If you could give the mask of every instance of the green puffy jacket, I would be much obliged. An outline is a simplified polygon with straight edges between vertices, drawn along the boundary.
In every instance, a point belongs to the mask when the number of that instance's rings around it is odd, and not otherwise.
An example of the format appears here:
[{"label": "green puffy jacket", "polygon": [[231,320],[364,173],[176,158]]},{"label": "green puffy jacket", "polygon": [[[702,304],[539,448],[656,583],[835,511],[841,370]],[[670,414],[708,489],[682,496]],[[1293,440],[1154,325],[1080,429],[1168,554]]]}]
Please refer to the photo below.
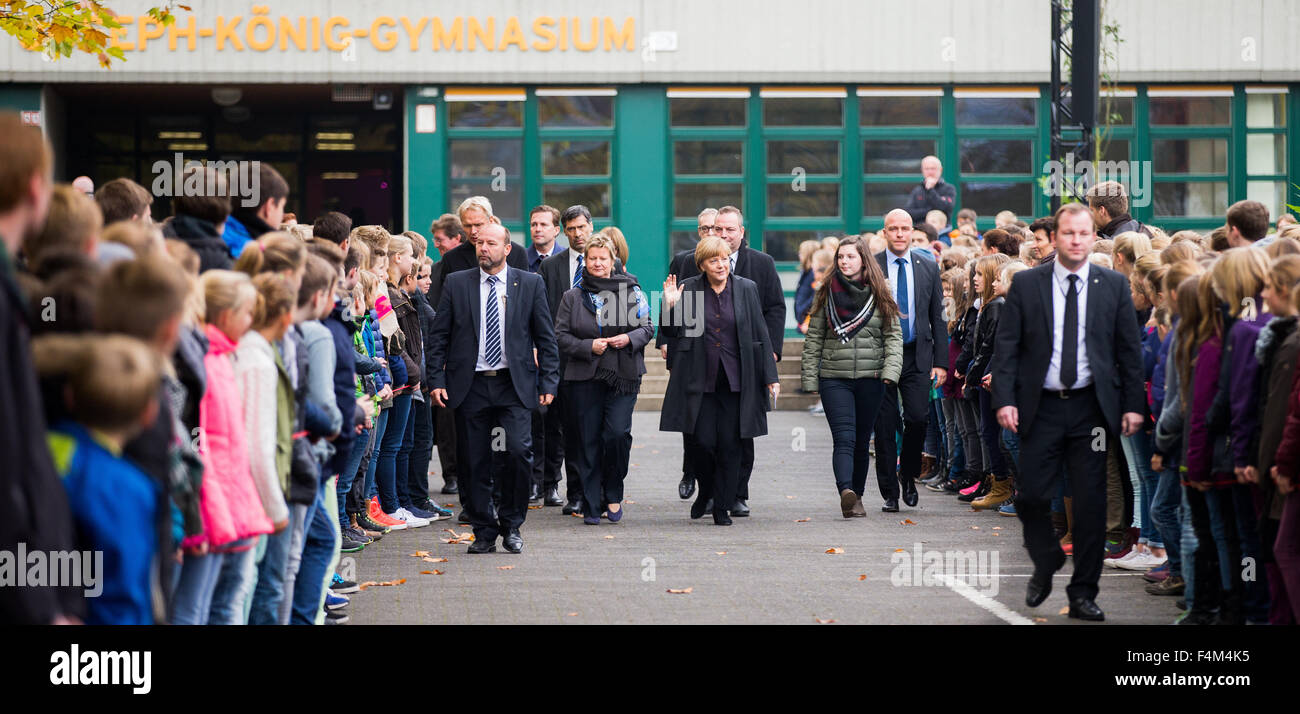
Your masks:
[{"label": "green puffy jacket", "polygon": [[903,347],[901,330],[897,316],[892,318],[888,334],[882,334],[882,317],[879,311],[875,312],[867,324],[846,344],[840,342],[829,327],[826,311],[824,307],[811,316],[803,347],[801,366],[801,379],[803,390],[810,392],[818,391],[818,377],[842,379],[877,378],[897,382],[900,377],[903,358]]}]

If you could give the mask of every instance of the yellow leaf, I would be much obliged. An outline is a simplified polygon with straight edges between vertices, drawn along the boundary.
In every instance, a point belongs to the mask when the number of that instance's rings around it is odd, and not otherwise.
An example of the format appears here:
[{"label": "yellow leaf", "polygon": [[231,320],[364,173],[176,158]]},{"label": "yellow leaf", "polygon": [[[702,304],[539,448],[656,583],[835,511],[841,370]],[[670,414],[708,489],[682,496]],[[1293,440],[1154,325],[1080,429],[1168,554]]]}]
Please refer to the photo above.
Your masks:
[{"label": "yellow leaf", "polygon": [[725,551],[719,551],[714,554],[721,556],[725,555],[728,553]]},{"label": "yellow leaf", "polygon": [[859,581],[864,581],[868,578],[866,574],[861,574],[858,578]]},{"label": "yellow leaf", "polygon": [[670,588],[666,591],[671,594],[689,594],[693,591],[693,587],[688,587],[684,589],[674,589]]},{"label": "yellow leaf", "polygon": [[421,572],[421,574],[432,575],[441,575],[445,571],[439,570],[426,570]]},{"label": "yellow leaf", "polygon": [[904,549],[900,548],[894,550],[894,552],[905,552]]},{"label": "yellow leaf", "polygon": [[831,547],[824,552],[827,554],[842,554],[845,552],[842,548],[836,547]]},{"label": "yellow leaf", "polygon": [[801,523],[808,522],[812,519],[810,518],[804,518],[800,519],[796,519],[795,522],[797,523]]},{"label": "yellow leaf", "polygon": [[909,519],[905,519],[905,520],[899,522],[901,526],[902,525],[915,525],[915,522],[914,522]]},{"label": "yellow leaf", "polygon": [[1047,622],[1047,619],[1042,617],[1035,617],[1032,619],[1036,622]]},{"label": "yellow leaf", "polygon": [[605,534],[604,539],[613,539],[616,537],[612,535],[606,535]]},{"label": "yellow leaf", "polygon": [[1058,615],[1068,615],[1069,610],[1068,605],[1067,606],[1063,606],[1058,613]]},{"label": "yellow leaf", "polygon": [[566,614],[568,615],[566,616],[573,617],[577,616],[580,614],[577,612],[571,612]]},{"label": "yellow leaf", "polygon": [[425,557],[422,559],[426,562],[437,563],[448,562],[448,559],[440,557],[440,558]]},{"label": "yellow leaf", "polygon": [[516,566],[512,565],[508,565],[504,566],[497,566],[497,569],[502,570],[510,570],[514,568]]},{"label": "yellow leaf", "polygon": [[417,557],[424,558],[430,556],[430,551],[425,551],[419,550],[414,553],[410,554],[410,557]]},{"label": "yellow leaf", "polygon": [[981,528],[978,526],[973,526],[975,525],[971,526],[970,525],[970,529],[974,530],[978,530]]}]

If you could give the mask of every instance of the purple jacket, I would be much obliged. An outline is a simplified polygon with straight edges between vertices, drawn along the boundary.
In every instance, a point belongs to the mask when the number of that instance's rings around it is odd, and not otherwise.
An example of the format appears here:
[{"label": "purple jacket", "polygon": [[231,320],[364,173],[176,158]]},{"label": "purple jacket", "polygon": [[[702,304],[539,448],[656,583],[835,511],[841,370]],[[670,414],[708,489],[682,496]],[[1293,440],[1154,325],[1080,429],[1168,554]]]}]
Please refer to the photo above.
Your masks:
[{"label": "purple jacket", "polygon": [[1213,465],[1214,459],[1214,442],[1206,421],[1206,415],[1215,396],[1222,352],[1220,339],[1213,335],[1201,345],[1198,352],[1192,378],[1192,393],[1181,395],[1185,402],[1189,399],[1185,468],[1182,481],[1186,483],[1195,482],[1216,481]]},{"label": "purple jacket", "polygon": [[[1254,358],[1254,349],[1260,332],[1273,316],[1269,312],[1258,312],[1251,321],[1241,317],[1229,329],[1225,343],[1223,359],[1228,361],[1229,384],[1222,386],[1228,389],[1231,420],[1232,459],[1234,466],[1243,467],[1251,463],[1250,450],[1254,434],[1259,430],[1258,385],[1259,362]],[[1264,305],[1262,298],[1258,294],[1255,298],[1255,305]]]}]

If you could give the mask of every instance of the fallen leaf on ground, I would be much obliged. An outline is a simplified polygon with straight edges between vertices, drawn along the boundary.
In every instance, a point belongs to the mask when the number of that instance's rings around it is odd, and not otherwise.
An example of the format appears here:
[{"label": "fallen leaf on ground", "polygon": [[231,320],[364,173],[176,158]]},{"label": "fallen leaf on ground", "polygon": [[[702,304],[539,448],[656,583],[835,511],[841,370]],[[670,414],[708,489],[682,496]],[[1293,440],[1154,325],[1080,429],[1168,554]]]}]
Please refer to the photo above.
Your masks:
[{"label": "fallen leaf on ground", "polygon": [[995,532],[991,534],[996,537],[1000,536],[1000,533]]},{"label": "fallen leaf on ground", "polygon": [[396,580],[379,582],[373,581],[368,581],[363,583],[358,586],[361,591],[372,586],[397,586],[406,583],[406,578]]},{"label": "fallen leaf on ground", "polygon": [[616,537],[613,535],[606,535],[605,534],[604,539],[613,539]]},{"label": "fallen leaf on ground", "polygon": [[428,551],[417,551],[414,553],[410,554],[410,557],[428,557],[431,553]]},{"label": "fallen leaf on ground", "polygon": [[1000,530],[1003,528],[1001,527],[996,526],[991,529],[993,530]]},{"label": "fallen leaf on ground", "polygon": [[566,614],[568,615],[566,616],[573,617],[577,616],[580,614],[577,612],[571,612]]},{"label": "fallen leaf on ground", "polygon": [[539,510],[543,508],[543,506],[539,505],[530,505],[529,507],[528,505],[528,510]]},{"label": "fallen leaf on ground", "polygon": [[812,519],[810,518],[804,518],[800,519],[796,519],[795,522],[798,523],[808,522]]},{"label": "fallen leaf on ground", "polygon": [[788,495],[787,494],[786,498],[792,500],[797,498],[796,496]]},{"label": "fallen leaf on ground", "polygon": [[842,548],[836,547],[831,547],[824,552],[827,554],[842,554],[845,552]]},{"label": "fallen leaf on ground", "polygon": [[1068,604],[1067,606],[1063,606],[1058,613],[1060,615],[1068,615],[1069,609]]},{"label": "fallen leaf on ground", "polygon": [[835,619],[827,619],[815,618],[815,621],[819,624],[829,624],[837,622]]},{"label": "fallen leaf on ground", "polygon": [[421,572],[421,574],[432,575],[440,575],[445,572],[441,570],[426,570]]},{"label": "fallen leaf on ground", "polygon": [[688,587],[684,589],[674,589],[670,588],[666,591],[671,594],[689,594],[693,591],[693,587]]},{"label": "fallen leaf on ground", "polygon": [[424,557],[423,560],[427,562],[435,563],[448,562],[447,558],[441,558]]},{"label": "fallen leaf on ground", "polygon": [[508,565],[504,566],[497,566],[497,569],[502,570],[509,570],[514,568],[516,566],[512,565]]},{"label": "fallen leaf on ground", "polygon": [[714,554],[721,556],[727,554],[727,551],[719,551]]},{"label": "fallen leaf on ground", "polygon": [[1036,622],[1047,622],[1047,619],[1042,617],[1035,617],[1032,619]]},{"label": "fallen leaf on ground", "polygon": [[860,574],[858,578],[859,581],[864,581],[868,578],[866,574]]},{"label": "fallen leaf on ground", "polygon": [[894,552],[905,552],[904,549],[900,548],[896,548]]},{"label": "fallen leaf on ground", "polygon": [[581,518],[582,516],[581,514],[574,512],[570,514],[571,516],[577,518]]},{"label": "fallen leaf on ground", "polygon": [[917,525],[913,521],[909,519],[906,519],[900,522],[901,525]]},{"label": "fallen leaf on ground", "polygon": [[628,499],[624,501],[627,504],[635,504],[636,502],[634,500]]},{"label": "fallen leaf on ground", "polygon": [[970,529],[974,530],[978,530],[981,528],[978,526],[970,526]]}]

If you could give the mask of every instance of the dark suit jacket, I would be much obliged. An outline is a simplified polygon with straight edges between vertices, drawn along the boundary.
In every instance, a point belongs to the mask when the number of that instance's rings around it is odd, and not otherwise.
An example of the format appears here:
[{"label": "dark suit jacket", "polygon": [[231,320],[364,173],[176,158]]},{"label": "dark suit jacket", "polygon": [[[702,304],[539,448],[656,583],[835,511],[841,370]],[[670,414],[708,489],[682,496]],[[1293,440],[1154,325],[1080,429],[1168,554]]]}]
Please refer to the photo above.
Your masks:
[{"label": "dark suit jacket", "polygon": [[[1045,265],[1018,273],[1013,281],[1000,315],[993,366],[992,392],[994,409],[1015,405],[1019,411],[1018,433],[1025,439],[1033,424],[1053,350],[1054,333],[1053,296],[1053,266]],[[1097,398],[1109,429],[1116,434],[1120,433],[1121,415],[1127,412],[1143,413],[1145,403],[1142,353],[1136,314],[1127,280],[1117,272],[1094,265],[1090,268],[1085,321],[1085,346]]]},{"label": "dark suit jacket", "polygon": [[[564,293],[556,320],[556,339],[565,361],[562,377],[567,381],[589,380],[595,376],[597,361],[591,350],[593,340],[600,336],[600,330],[594,313],[581,303],[585,298],[581,289],[572,288]],[[654,334],[654,328],[647,314],[641,325],[627,333],[630,341],[628,346],[621,348],[638,354],[639,374],[645,374],[643,350]]]},{"label": "dark suit jacket", "polygon": [[[768,331],[768,337],[779,362],[783,348],[786,314],[786,305],[783,291],[773,258],[767,254],[742,245],[738,252],[734,274],[755,282],[762,308],[762,319]],[[686,279],[701,274],[694,261],[694,250],[680,252],[678,256],[683,258],[677,274],[679,286]],[[657,344],[668,344],[671,358],[672,345],[670,340],[666,342],[662,334]]]},{"label": "dark suit jacket", "polygon": [[[672,346],[672,368],[661,412],[660,430],[694,434],[707,379],[707,352],[704,342],[707,338],[703,322],[704,290],[710,289],[704,276],[695,276],[682,283],[683,294],[677,305],[670,310],[661,310],[661,332],[669,336]],[[766,385],[778,382],[776,363],[772,358],[773,348],[768,336],[757,286],[753,281],[737,275],[728,278],[732,281],[734,314],[741,370],[739,404],[741,438],[753,438],[767,433],[766,412],[769,408]],[[695,305],[695,311],[684,311],[684,306]],[[699,324],[687,325],[687,316]]]},{"label": "dark suit jacket", "polygon": [[[456,272],[479,268],[478,264],[475,244],[466,241],[445,253],[435,266],[431,274],[432,279],[429,296],[431,304],[436,305],[440,303],[441,295],[448,276]],[[516,242],[511,241],[511,249],[506,260],[508,267],[526,271],[528,267],[526,249]]]},{"label": "dark suit jacket", "polygon": [[[510,266],[506,271],[505,339],[503,347],[515,391],[525,407],[535,410],[539,394],[555,394],[559,382],[557,346],[550,316],[547,312],[543,284],[539,276]],[[443,388],[448,390],[448,405],[454,408],[461,404],[469,390],[478,360],[481,313],[478,270],[454,272],[447,277],[434,321],[429,381],[433,389]],[[533,348],[537,350],[537,364],[534,363]]]},{"label": "dark suit jacket", "polygon": [[[914,291],[912,299],[915,313],[912,317],[912,330],[915,337],[915,365],[917,370],[928,375],[932,367],[948,368],[948,338],[946,330],[946,321],[943,316],[942,287],[938,265],[934,260],[913,249],[910,254],[915,284],[908,287]],[[888,249],[874,255],[886,278],[888,277],[888,261],[895,257]],[[900,311],[906,310],[906,305],[899,305]]]}]

